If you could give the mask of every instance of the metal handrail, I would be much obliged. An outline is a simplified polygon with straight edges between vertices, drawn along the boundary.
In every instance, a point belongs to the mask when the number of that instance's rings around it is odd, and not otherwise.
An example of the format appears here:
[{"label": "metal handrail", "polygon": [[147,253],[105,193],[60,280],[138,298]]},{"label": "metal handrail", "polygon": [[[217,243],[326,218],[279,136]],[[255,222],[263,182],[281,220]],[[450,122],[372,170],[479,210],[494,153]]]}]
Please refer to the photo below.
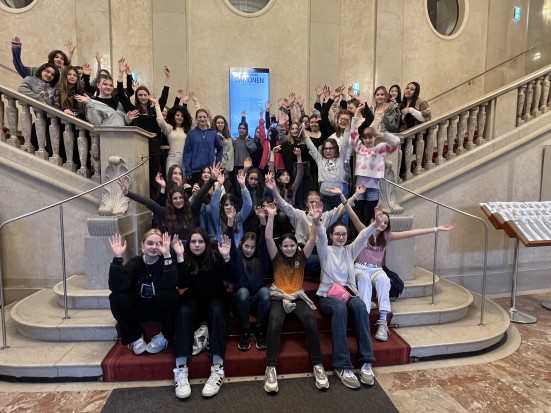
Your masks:
[{"label": "metal handrail", "polygon": [[[488,227],[485,221],[479,217],[465,212],[429,198],[417,193],[398,184],[385,178],[383,178],[386,182],[395,186],[418,197],[437,205],[436,214],[436,226],[438,226],[439,211],[438,207],[441,206],[448,209],[471,218],[473,218],[479,221],[484,225],[485,231],[485,247],[482,286],[482,296],[481,305],[480,326],[484,326],[484,311],[486,291],[487,260],[488,250]],[[437,251],[436,246],[436,235],[435,237],[435,252],[433,274],[432,296],[433,301],[432,304],[434,304],[435,285],[436,255]]]},{"label": "metal handrail", "polygon": [[[64,293],[65,318],[68,318],[67,309],[67,289],[65,267],[64,239],[63,218],[63,212],[62,205],[75,199],[79,198],[116,181],[118,178],[129,174],[138,168],[144,165],[149,160],[149,156],[142,155],[141,158],[142,162],[125,173],[84,192],[73,196],[64,200],[28,213],[24,214],[8,220],[0,224],[0,232],[8,224],[16,221],[42,212],[57,206],[60,206],[60,226],[61,234],[62,256],[63,279]],[[1,350],[8,348],[7,343],[4,297],[1,258],[0,259],[0,309],[2,329],[3,343]]]},{"label": "metal handrail", "polygon": [[427,100],[427,102],[433,100],[450,92],[466,84],[470,84],[471,83],[478,78],[495,69],[511,61],[516,59],[531,50],[537,47],[534,45],[522,52],[508,59],[477,75],[451,88]]}]

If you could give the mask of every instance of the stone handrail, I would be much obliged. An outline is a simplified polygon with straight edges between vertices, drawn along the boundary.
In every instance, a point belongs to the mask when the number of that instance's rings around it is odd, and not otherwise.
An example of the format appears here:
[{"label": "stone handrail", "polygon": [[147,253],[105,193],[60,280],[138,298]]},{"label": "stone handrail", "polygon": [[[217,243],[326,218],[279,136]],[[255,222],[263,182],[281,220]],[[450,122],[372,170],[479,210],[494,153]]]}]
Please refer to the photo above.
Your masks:
[{"label": "stone handrail", "polygon": [[[0,86],[0,141],[21,149],[42,159],[100,183],[102,179],[102,171],[106,166],[104,161],[111,155],[120,155],[120,153],[104,153],[100,154],[100,138],[103,133],[111,139],[113,135],[120,137],[124,135],[136,135],[145,138],[153,137],[155,135],[139,128],[123,126],[119,127],[96,127],[91,124],[13,90]],[[35,117],[35,125],[38,148],[34,147],[31,142],[32,126],[33,120],[31,112],[32,107]],[[75,148],[75,141],[78,151],[80,164],[80,168],[72,161]],[[45,149],[47,135],[49,136],[53,153],[51,157]],[[60,157],[59,150],[62,139],[65,148],[66,162]],[[23,146],[17,136],[19,123],[24,140]],[[4,113],[6,114],[9,137],[4,133]],[[48,118],[50,122],[47,134],[46,128]],[[4,98],[7,102],[7,107],[4,102]],[[64,125],[63,130],[60,123]],[[74,139],[77,132],[78,137]],[[89,148],[89,138],[91,143]],[[86,166],[90,164],[90,169]]]},{"label": "stone handrail", "polygon": [[496,110],[496,99],[516,89],[517,94],[516,117],[513,122],[517,127],[546,112],[551,109],[551,102],[549,93],[551,72],[551,64],[479,98],[434,119],[416,126],[398,134],[402,142],[402,149],[398,155],[399,175],[398,182],[406,181],[466,152],[493,140],[495,136],[493,129],[486,128],[486,123],[491,124]]}]

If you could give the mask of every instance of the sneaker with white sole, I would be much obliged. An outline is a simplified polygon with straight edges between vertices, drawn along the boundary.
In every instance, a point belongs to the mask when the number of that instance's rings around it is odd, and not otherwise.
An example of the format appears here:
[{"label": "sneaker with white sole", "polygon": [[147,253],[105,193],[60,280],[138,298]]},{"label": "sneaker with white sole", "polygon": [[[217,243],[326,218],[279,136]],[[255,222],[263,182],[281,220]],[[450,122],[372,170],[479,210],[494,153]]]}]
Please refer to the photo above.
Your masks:
[{"label": "sneaker with white sole", "polygon": [[164,349],[167,348],[168,342],[168,341],[161,332],[157,335],[153,337],[151,341],[146,345],[146,351],[149,353],[154,354],[158,353]]},{"label": "sneaker with white sole", "polygon": [[374,385],[375,380],[375,376],[371,366],[369,363],[364,363],[360,371],[360,381],[364,384],[371,386]]},{"label": "sneaker with white sole", "polygon": [[192,355],[196,355],[208,347],[208,327],[205,325],[200,326],[194,333],[194,339],[193,344]]},{"label": "sneaker with white sole", "polygon": [[329,382],[324,369],[323,365],[319,364],[320,365],[315,365],[313,369],[313,375],[314,373],[316,387],[321,390],[324,390],[329,388]]},{"label": "sneaker with white sole", "polygon": [[276,368],[273,366],[267,366],[266,368],[264,386],[265,391],[269,393],[276,393],[278,392],[278,388],[277,375]]},{"label": "sneaker with white sole", "polygon": [[222,365],[216,365],[211,366],[211,373],[209,378],[205,384],[202,393],[203,397],[207,398],[212,397],[218,393],[224,381],[224,369]]},{"label": "sneaker with white sole", "polygon": [[133,349],[133,352],[137,355],[144,353],[146,350],[146,343],[143,338],[143,336],[141,336],[141,337],[132,343],[128,345],[128,347]]},{"label": "sneaker with white sole", "polygon": [[378,325],[377,331],[375,335],[375,338],[379,341],[387,341],[388,339],[389,330],[387,325],[387,321],[385,320],[379,319],[376,324]]},{"label": "sneaker with white sole", "polygon": [[339,370],[335,370],[337,374],[337,375],[345,386],[352,389],[356,389],[361,387],[361,385],[357,377],[353,372],[352,370],[346,369],[341,369]]},{"label": "sneaker with white sole", "polygon": [[181,399],[187,399],[191,394],[191,388],[188,379],[188,366],[184,367],[180,367],[173,370],[174,373],[175,391],[176,396]]}]

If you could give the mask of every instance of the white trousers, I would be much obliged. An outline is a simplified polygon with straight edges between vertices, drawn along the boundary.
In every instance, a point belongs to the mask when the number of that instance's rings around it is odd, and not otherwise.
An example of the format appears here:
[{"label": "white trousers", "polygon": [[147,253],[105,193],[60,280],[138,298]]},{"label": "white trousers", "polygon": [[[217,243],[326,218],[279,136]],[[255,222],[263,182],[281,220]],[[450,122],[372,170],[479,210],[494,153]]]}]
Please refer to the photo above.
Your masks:
[{"label": "white trousers", "polygon": [[[181,152],[174,152],[170,150],[169,150],[166,163],[166,173],[168,176],[168,172],[170,168],[173,164],[178,165],[182,170],[183,177],[186,177],[184,169],[182,165],[183,160]],[[166,176],[167,184],[170,188],[170,182],[173,182],[172,181],[171,177]]]},{"label": "white trousers", "polygon": [[360,298],[363,300],[366,305],[368,313],[371,311],[372,286],[375,286],[378,300],[379,311],[385,311],[390,312],[391,310],[389,295],[390,285],[390,281],[388,277],[381,267],[369,267],[355,262],[355,276]]}]

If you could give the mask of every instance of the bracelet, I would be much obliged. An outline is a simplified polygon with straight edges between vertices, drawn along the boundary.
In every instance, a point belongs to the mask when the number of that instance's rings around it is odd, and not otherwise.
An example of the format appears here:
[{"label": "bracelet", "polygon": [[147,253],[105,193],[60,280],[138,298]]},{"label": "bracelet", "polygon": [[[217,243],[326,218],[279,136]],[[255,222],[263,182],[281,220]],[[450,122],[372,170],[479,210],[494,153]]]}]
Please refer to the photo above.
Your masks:
[{"label": "bracelet", "polygon": [[433,227],[433,232],[436,234],[438,232],[438,228],[437,227]]},{"label": "bracelet", "polygon": [[348,200],[344,200],[346,201],[342,202],[342,205],[346,205],[348,202]]}]

